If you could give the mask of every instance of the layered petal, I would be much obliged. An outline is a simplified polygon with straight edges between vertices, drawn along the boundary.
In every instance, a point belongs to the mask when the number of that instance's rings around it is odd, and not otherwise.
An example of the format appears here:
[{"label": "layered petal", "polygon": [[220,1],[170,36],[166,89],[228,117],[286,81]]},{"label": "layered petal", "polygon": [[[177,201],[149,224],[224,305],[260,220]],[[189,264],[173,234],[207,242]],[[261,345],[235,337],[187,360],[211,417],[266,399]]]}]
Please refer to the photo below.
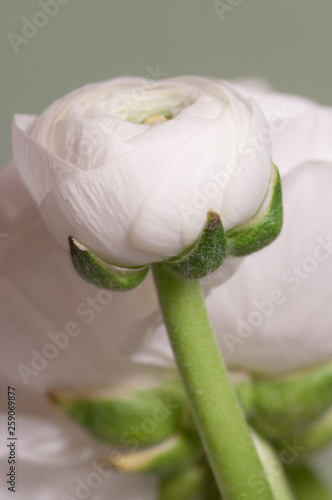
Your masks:
[{"label": "layered petal", "polygon": [[[148,252],[144,252],[132,245],[129,235],[128,229],[135,218],[140,206],[154,182],[158,179],[160,172],[167,169],[170,161],[176,156],[177,148],[173,146],[155,146],[148,144],[141,148],[113,159],[111,165],[107,164],[96,170],[91,170],[83,172],[77,177],[64,182],[51,191],[43,200],[40,209],[46,224],[63,247],[67,247],[68,235],[72,236],[106,261],[123,266],[132,266],[146,264],[160,259],[160,255],[153,253],[153,248]],[[138,176],[137,183],[132,181]]]},{"label": "layered petal", "polygon": [[[231,172],[228,184],[225,191],[221,214],[225,230],[229,229],[249,219],[254,216],[260,207],[266,195],[271,174],[271,141],[269,138],[269,129],[260,110],[253,101],[252,106],[252,119],[251,126],[246,139],[239,142],[243,145],[243,149],[239,154],[239,159],[235,169]],[[265,140],[261,140],[263,132],[265,135]],[[270,164],[270,168],[266,167]]]},{"label": "layered petal", "polygon": [[[179,145],[172,161],[152,186],[130,228],[130,240],[134,246],[146,251],[151,248],[162,257],[159,260],[177,255],[197,238],[203,227],[208,209],[212,208],[219,212],[222,200],[222,190],[214,200],[205,198],[203,206],[199,205],[199,210],[195,204],[195,197],[199,196],[199,192],[195,192],[196,182],[202,171],[205,183],[208,179],[209,170],[205,167],[208,160],[211,167],[220,161],[217,153],[216,146],[222,139],[222,127],[219,119],[214,119],[207,122],[200,120],[199,126],[185,142]],[[190,227],[186,228],[186,224],[190,223]]]},{"label": "layered petal", "polygon": [[[129,145],[125,139],[124,127],[121,127],[122,137],[113,132],[107,122],[100,121],[80,120],[76,117],[59,121],[55,125],[53,130],[52,143],[50,150],[56,155],[62,155],[64,160],[76,166],[82,170],[89,170],[96,169],[108,163],[114,158],[128,152],[132,151],[133,148]],[[112,129],[116,129],[115,122]]]},{"label": "layered petal", "polygon": [[315,102],[303,97],[270,91],[272,89],[262,89],[253,84],[232,82],[232,86],[239,90],[243,95],[254,100],[263,111],[272,132],[272,145],[273,159],[280,169],[281,175],[285,175],[299,164],[309,160],[324,161],[332,161],[332,147],[329,136],[332,125],[332,108],[320,105]]},{"label": "layered petal", "polygon": [[74,177],[80,173],[80,169],[76,167],[59,156],[54,154],[39,142],[30,137],[30,131],[36,121],[36,117],[28,115],[15,115],[13,121],[12,138],[14,161],[20,166],[19,171],[24,181],[35,201],[39,205],[46,194],[62,181]]}]

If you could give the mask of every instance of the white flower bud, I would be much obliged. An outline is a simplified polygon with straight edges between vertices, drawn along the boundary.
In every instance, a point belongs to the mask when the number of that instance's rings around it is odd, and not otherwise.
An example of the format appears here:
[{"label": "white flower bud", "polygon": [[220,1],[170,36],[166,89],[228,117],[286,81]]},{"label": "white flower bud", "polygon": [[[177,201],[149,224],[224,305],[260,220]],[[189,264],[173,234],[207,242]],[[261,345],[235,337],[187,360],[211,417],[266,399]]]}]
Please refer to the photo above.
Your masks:
[{"label": "white flower bud", "polygon": [[39,207],[47,226],[60,243],[67,248],[68,236],[72,236],[103,260],[119,266],[139,266],[178,256],[194,243],[201,233],[209,208],[219,213],[225,232],[249,220],[256,214],[265,199],[271,176],[271,143],[259,140],[260,132],[267,129],[267,123],[259,107],[251,100],[242,97],[226,83],[195,77],[180,77],[162,80],[158,83],[136,78],[120,78],[101,83],[88,85],[75,91],[53,103],[40,117],[15,115],[13,126],[13,148],[15,161],[22,177]]}]

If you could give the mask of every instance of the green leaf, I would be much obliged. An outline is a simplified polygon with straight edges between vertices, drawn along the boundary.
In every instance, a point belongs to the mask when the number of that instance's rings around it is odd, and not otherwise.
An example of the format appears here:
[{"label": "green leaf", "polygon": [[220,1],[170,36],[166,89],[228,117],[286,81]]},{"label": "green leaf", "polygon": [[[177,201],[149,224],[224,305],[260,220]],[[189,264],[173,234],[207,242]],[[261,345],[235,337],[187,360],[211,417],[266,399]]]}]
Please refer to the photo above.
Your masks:
[{"label": "green leaf", "polygon": [[206,481],[207,467],[195,465],[194,467],[187,469],[180,473],[176,473],[175,475],[166,476],[161,479],[159,489],[158,500],[191,500],[194,498],[198,497]]},{"label": "green leaf", "polygon": [[226,256],[227,250],[227,246],[225,234],[219,214],[211,209],[208,212],[206,222],[199,238],[192,248],[183,255],[179,257],[173,258],[163,263],[166,269],[174,275],[180,278],[191,279],[200,279],[213,272],[221,265]]},{"label": "green leaf", "polygon": [[301,453],[301,455],[317,450],[323,447],[328,444],[332,441],[332,407],[330,407],[319,419],[314,421],[306,430],[306,431],[296,437],[296,445],[303,450]]},{"label": "green leaf", "polygon": [[302,433],[332,405],[332,362],[321,367],[276,380],[253,378],[254,405],[255,410],[249,421],[252,426],[265,436],[273,440],[278,440],[289,437],[293,437]]},{"label": "green leaf", "polygon": [[165,381],[159,385],[142,389],[119,388],[114,390],[104,390],[84,392],[78,392],[66,390],[55,390],[49,393],[50,399],[56,404],[71,418],[85,429],[89,433],[103,441],[128,447],[133,450],[161,442],[179,429],[182,425],[182,413],[186,400],[184,391],[179,381]]},{"label": "green leaf", "polygon": [[113,467],[122,472],[139,473],[152,473],[166,475],[177,473],[195,463],[203,453],[202,447],[199,438],[189,433],[186,434],[182,433],[170,437],[166,440],[152,447],[132,453],[116,457],[115,461],[112,457],[103,460],[104,463]]},{"label": "green leaf", "polygon": [[77,273],[85,280],[101,288],[113,291],[127,291],[133,289],[141,283],[147,274],[149,269],[148,267],[137,269],[125,269],[107,264],[101,260],[75,239],[70,236],[69,241],[71,257],[73,265]]},{"label": "green leaf", "polygon": [[227,241],[229,253],[234,256],[244,256],[259,250],[271,243],[277,237],[281,230],[283,217],[282,200],[280,176],[276,166],[274,166],[267,195],[262,206],[256,215],[248,221],[233,228],[226,232]]}]

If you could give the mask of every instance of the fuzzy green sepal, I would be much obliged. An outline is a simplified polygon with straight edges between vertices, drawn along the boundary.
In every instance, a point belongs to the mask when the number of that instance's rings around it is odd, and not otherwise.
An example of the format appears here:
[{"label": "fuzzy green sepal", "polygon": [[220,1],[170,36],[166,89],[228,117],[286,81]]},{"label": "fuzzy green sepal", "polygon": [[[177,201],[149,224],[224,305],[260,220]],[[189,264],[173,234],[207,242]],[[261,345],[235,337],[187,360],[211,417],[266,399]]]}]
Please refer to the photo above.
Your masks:
[{"label": "fuzzy green sepal", "polygon": [[169,260],[164,262],[165,268],[174,275],[180,278],[189,279],[198,279],[202,278],[216,270],[223,262],[226,256],[227,250],[227,246],[224,229],[219,215],[211,209],[208,212],[206,222],[200,236],[194,246],[187,252],[179,258]]},{"label": "fuzzy green sepal", "polygon": [[[296,437],[296,444],[297,448],[301,451],[300,457],[302,458],[303,455],[320,449],[328,444],[332,442],[332,405],[319,419],[314,421],[308,428],[305,432],[297,436]],[[276,445],[280,448],[284,446],[284,441]]]},{"label": "fuzzy green sepal", "polygon": [[70,235],[69,241],[71,257],[73,265],[78,274],[85,280],[101,288],[113,291],[127,291],[133,289],[141,283],[147,274],[149,269],[148,267],[137,269],[124,269],[105,263]]},{"label": "fuzzy green sepal", "polygon": [[332,405],[332,363],[290,376],[275,380],[253,378],[254,413],[250,419],[250,424],[262,434],[271,440],[278,440],[299,435],[303,432]]},{"label": "fuzzy green sepal", "polygon": [[158,496],[158,500],[191,500],[194,498],[198,497],[206,482],[206,477],[208,473],[208,466],[196,465],[176,474],[163,477],[160,482]]},{"label": "fuzzy green sepal", "polygon": [[280,175],[276,166],[274,166],[267,195],[263,204],[259,211],[253,218],[227,231],[226,235],[229,253],[234,256],[238,257],[248,255],[261,249],[271,243],[279,234],[281,230],[283,217],[282,199]]},{"label": "fuzzy green sepal", "polygon": [[186,398],[182,387],[178,381],[167,381],[157,386],[134,390],[125,388],[114,390],[105,390],[85,392],[79,392],[64,390],[54,390],[48,394],[52,402],[56,404],[71,418],[89,433],[105,442],[127,446],[132,450],[148,446],[162,441],[179,429],[182,425],[182,416],[183,408],[186,403]]}]

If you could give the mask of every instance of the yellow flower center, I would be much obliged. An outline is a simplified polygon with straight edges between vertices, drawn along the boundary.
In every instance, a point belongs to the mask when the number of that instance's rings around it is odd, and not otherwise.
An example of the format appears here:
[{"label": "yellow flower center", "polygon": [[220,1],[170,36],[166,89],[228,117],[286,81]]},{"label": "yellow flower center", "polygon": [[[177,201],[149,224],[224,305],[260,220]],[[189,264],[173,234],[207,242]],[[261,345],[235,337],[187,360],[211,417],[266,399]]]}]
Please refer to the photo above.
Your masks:
[{"label": "yellow flower center", "polygon": [[148,125],[152,125],[157,122],[164,122],[168,120],[168,119],[165,115],[161,114],[154,114],[149,116],[142,121],[142,123]]}]

